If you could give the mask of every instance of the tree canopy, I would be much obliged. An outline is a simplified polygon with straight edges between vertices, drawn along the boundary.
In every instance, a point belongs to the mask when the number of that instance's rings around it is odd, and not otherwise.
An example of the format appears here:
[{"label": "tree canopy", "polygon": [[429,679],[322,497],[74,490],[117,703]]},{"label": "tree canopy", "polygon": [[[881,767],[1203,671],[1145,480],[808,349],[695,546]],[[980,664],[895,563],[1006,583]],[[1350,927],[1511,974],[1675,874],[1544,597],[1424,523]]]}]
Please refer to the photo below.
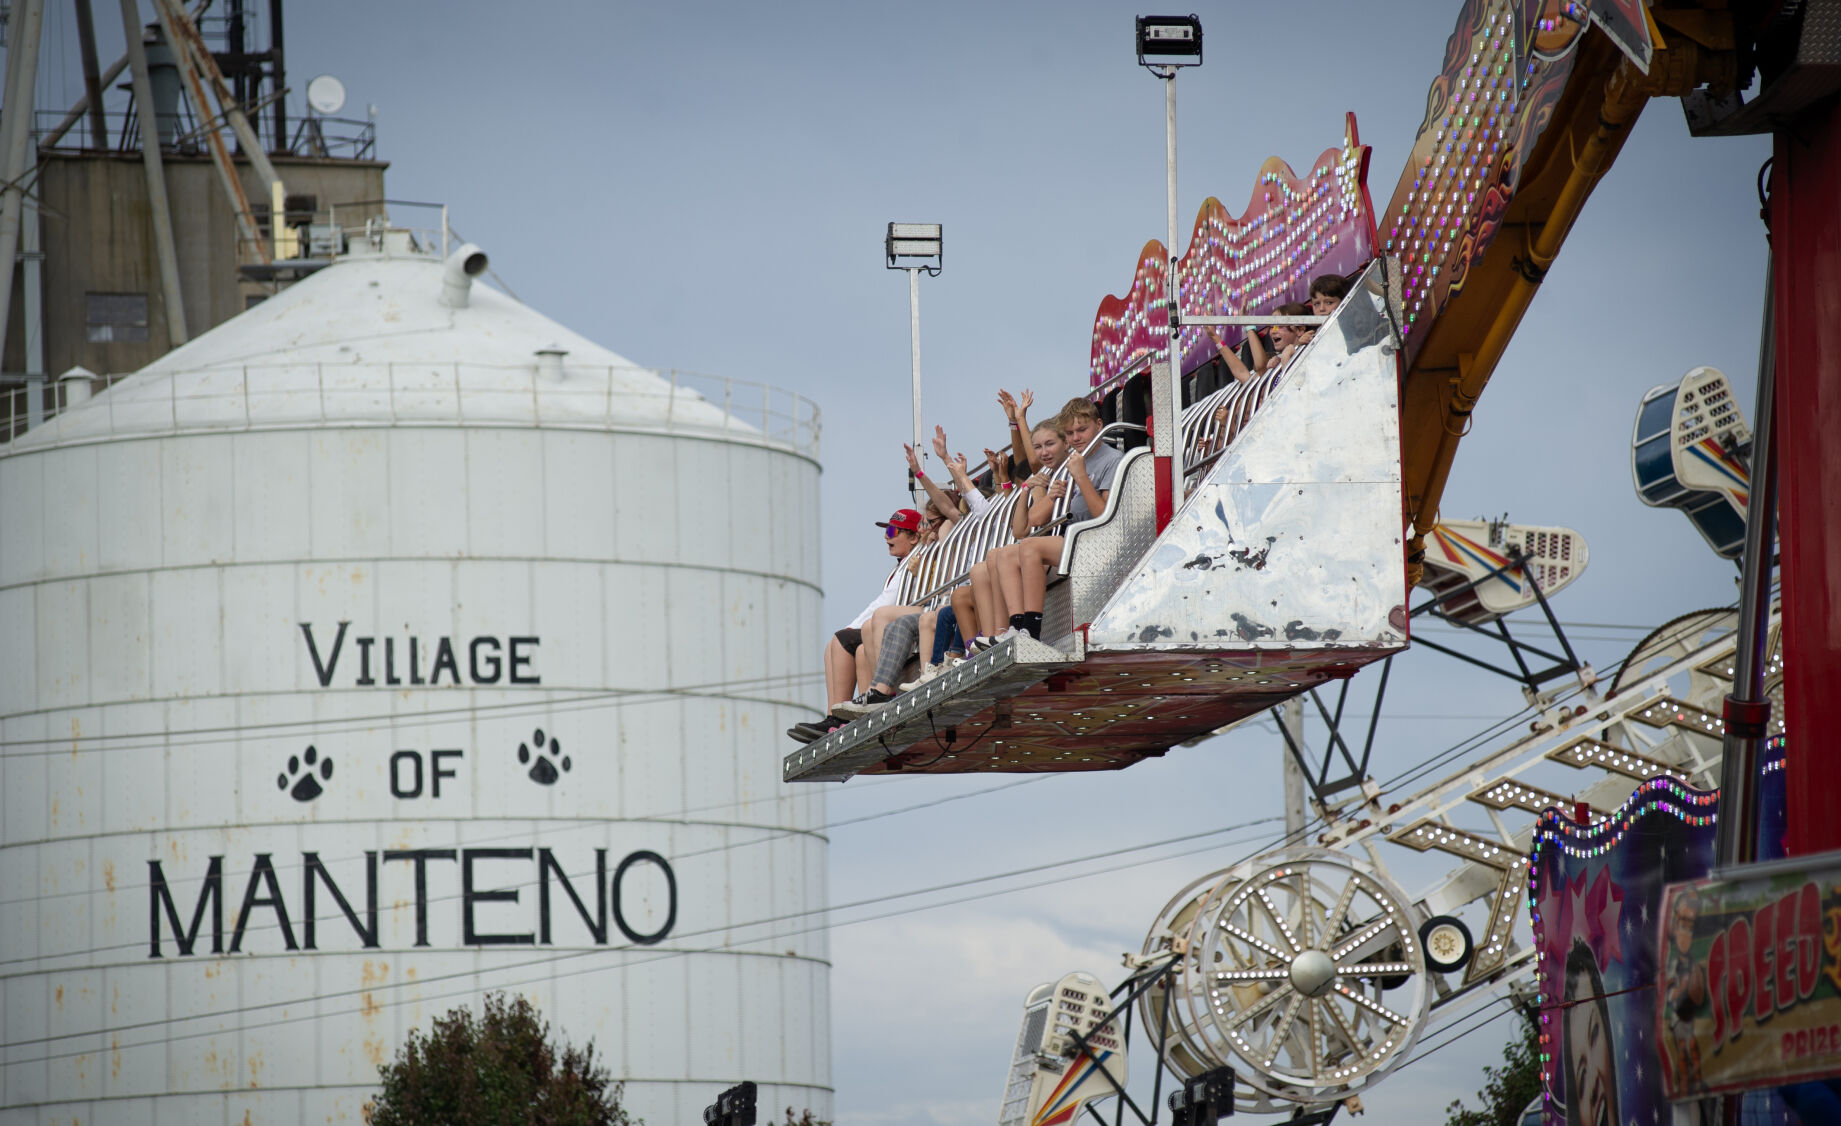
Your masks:
[{"label": "tree canopy", "polygon": [[1460,1100],[1454,1100],[1447,1108],[1446,1126],[1516,1126],[1521,1113],[1541,1091],[1540,1056],[1536,1021],[1526,1009],[1517,1009],[1523,1035],[1509,1042],[1501,1067],[1484,1066],[1485,1086],[1477,1097],[1481,1107],[1475,1110],[1465,1108]]},{"label": "tree canopy", "polygon": [[480,1015],[462,1006],[436,1019],[427,1035],[414,1029],[392,1062],[380,1068],[382,1092],[366,1109],[367,1122],[379,1126],[644,1126],[621,1108],[622,1087],[596,1059],[592,1041],[580,1049],[552,1039],[550,1027],[526,998],[488,993]]}]

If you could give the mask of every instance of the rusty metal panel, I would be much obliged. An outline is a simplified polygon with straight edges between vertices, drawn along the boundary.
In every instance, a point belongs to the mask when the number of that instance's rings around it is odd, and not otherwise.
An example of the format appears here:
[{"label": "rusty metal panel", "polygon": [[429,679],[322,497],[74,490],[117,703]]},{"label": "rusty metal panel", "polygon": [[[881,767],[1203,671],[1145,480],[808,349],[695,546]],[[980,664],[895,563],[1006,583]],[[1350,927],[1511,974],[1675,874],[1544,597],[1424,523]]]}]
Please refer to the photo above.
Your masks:
[{"label": "rusty metal panel", "polygon": [[1402,648],[1407,643],[1402,535],[1397,350],[1381,296],[1363,285],[1343,304],[1184,505],[1157,544],[1092,622],[1087,641],[1094,650],[1280,650],[1361,664]]}]

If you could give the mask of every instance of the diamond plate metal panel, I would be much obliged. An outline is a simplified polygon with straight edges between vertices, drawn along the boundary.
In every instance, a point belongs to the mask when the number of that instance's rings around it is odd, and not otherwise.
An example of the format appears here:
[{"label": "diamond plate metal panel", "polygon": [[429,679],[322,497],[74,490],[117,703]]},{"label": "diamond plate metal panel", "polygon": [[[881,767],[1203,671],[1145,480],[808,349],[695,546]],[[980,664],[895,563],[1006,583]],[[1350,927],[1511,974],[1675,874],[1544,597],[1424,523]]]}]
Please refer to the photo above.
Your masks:
[{"label": "diamond plate metal panel", "polygon": [[1340,308],[1183,506],[1157,543],[1092,620],[1087,643],[1102,651],[1191,649],[1333,654],[1359,665],[1406,645],[1397,352],[1380,293],[1364,284]]},{"label": "diamond plate metal panel", "polygon": [[1069,595],[1069,628],[1091,622],[1156,540],[1155,513],[1155,462],[1150,450],[1142,447],[1126,453],[1115,475],[1116,502],[1109,494],[1110,513],[1070,528],[1063,557]]},{"label": "diamond plate metal panel", "polygon": [[926,741],[926,758],[947,753],[933,749],[933,739],[1067,667],[1080,665],[1084,654],[1062,652],[1023,635],[978,655],[914,691],[900,696],[881,710],[864,717],[786,757],[783,774],[785,781],[844,781],[867,768],[879,766],[919,742]]}]

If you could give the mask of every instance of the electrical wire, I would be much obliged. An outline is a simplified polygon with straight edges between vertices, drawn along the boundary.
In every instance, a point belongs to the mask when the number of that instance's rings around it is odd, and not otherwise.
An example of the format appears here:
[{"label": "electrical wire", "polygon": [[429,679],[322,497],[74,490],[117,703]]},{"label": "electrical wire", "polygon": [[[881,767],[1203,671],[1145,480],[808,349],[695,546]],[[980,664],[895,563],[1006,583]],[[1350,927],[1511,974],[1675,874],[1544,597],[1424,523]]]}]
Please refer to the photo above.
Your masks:
[{"label": "electrical wire", "polygon": [[[1508,726],[1518,722],[1534,710],[1530,707],[1525,707],[1519,711],[1462,740],[1443,751],[1428,758],[1407,771],[1390,779],[1384,784],[1383,793],[1391,792],[1399,787],[1424,775],[1441,763],[1450,761],[1499,734]],[[759,683],[764,680],[782,680],[788,678],[757,678],[757,679],[720,682],[669,690],[628,692],[624,691],[596,693],[563,701],[567,703],[586,701],[600,702],[602,707],[619,707],[631,704],[657,702],[702,690]],[[949,802],[986,792],[991,792],[1046,779],[1055,775],[1046,775],[1039,778],[1027,779],[971,794],[950,796],[918,805],[828,824],[823,831],[842,826],[894,815]],[[481,708],[451,709],[456,712],[466,712],[513,707],[527,707],[552,711],[561,710],[552,703],[518,701],[504,705],[487,705]],[[1300,831],[1277,839],[1274,847],[1281,847],[1293,843],[1321,823],[1321,818],[1312,817]],[[785,800],[778,796],[742,802],[686,809],[685,814],[716,809],[730,808],[762,802]],[[770,832],[769,836],[727,847],[740,847],[765,841],[790,832],[817,832],[821,830],[780,830]],[[232,733],[249,730],[249,728],[215,727],[198,731]],[[482,839],[482,844],[494,840],[512,840],[521,839],[528,834],[521,832],[500,837]],[[94,894],[88,891],[64,893],[55,893],[50,897],[31,897],[33,901],[45,898]],[[0,959],[0,967],[38,959]],[[275,868],[278,873],[291,871],[302,866],[295,864]],[[663,814],[655,818],[644,816],[622,819],[632,821],[663,819]],[[100,948],[99,952],[130,947],[132,944]],[[298,721],[276,726],[297,726],[313,721]],[[27,899],[0,900],[0,904],[28,901]],[[360,717],[347,717],[341,722],[356,722]],[[519,889],[533,886],[535,882],[517,885]],[[21,743],[47,742],[51,740],[17,741]],[[402,718],[401,716],[383,715],[375,718]],[[439,710],[433,713],[418,713],[418,719],[420,715],[441,714]],[[1456,716],[1446,717],[1427,717],[1414,718],[1465,718]],[[49,753],[63,754],[67,752],[60,749]],[[135,884],[133,888],[144,888],[147,884]],[[659,699],[640,699],[632,697],[653,697]],[[331,916],[328,921],[335,921],[339,916]],[[686,855],[703,855],[706,851]],[[117,736],[100,736],[97,738],[113,738]],[[344,857],[352,861],[358,857]],[[578,877],[588,873],[574,873]],[[872,783],[865,783],[862,788],[866,788]]]},{"label": "electrical wire", "polygon": [[[1503,1017],[1516,1014],[1519,1010],[1511,1007],[1499,1012],[1478,1024],[1451,1035],[1435,1044],[1417,1050],[1412,1057],[1401,1064],[1392,1074],[1398,1074],[1420,1061],[1456,1041],[1472,1034]],[[1455,1023],[1460,1023],[1468,1016]]]},{"label": "electrical wire", "polygon": [[[1000,878],[1006,878],[1111,856],[1123,855],[1155,848],[1207,838],[1280,819],[1274,816],[1248,822],[1116,849],[1086,857],[1080,857],[978,877],[903,894],[922,894]],[[679,862],[701,856],[724,852],[768,842],[793,832],[768,830],[763,836],[748,841],[734,842],[677,854],[673,859]],[[62,951],[50,957],[66,957],[79,954],[97,954],[139,949],[144,943],[137,941],[81,950]],[[262,934],[282,929],[278,920],[245,928],[244,934]],[[423,896],[424,904],[459,902],[462,894]],[[336,924],[344,917],[329,910],[327,914],[313,916],[315,923],[326,922]],[[61,972],[61,968],[55,969],[20,971],[0,975],[0,979],[49,972]],[[30,958],[8,959],[0,967],[47,960],[43,955]],[[537,880],[494,890],[522,890],[536,886]],[[566,874],[571,879],[589,878],[592,874],[584,871]],[[865,819],[908,812],[905,808]],[[923,803],[913,808],[926,808],[943,802]],[[855,905],[846,904],[829,909],[842,910]],[[754,924],[731,924],[738,929]],[[82,968],[103,968],[93,964]]]},{"label": "electrical wire", "polygon": [[[1430,757],[1417,769],[1407,772],[1414,777],[1423,774],[1427,765],[1456,756],[1480,742],[1492,737],[1506,724],[1518,722],[1521,717],[1531,712],[1532,708],[1525,708],[1516,714],[1462,740],[1436,755]],[[1046,775],[1036,778],[1025,779],[965,795],[953,795],[878,814],[865,815],[840,824],[855,824],[943,804],[948,802],[1046,779],[1058,775]],[[1234,863],[1241,863],[1251,859],[1258,854],[1298,843],[1319,825],[1328,825],[1320,816],[1313,816],[1296,832],[1269,839],[1253,852],[1242,857]],[[783,830],[767,829],[762,836],[747,841],[727,843],[712,849],[705,849],[679,854],[675,859],[684,860],[699,856],[768,842],[796,832],[810,832],[814,830]],[[106,953],[138,948],[140,944],[136,942],[119,944],[94,949],[85,953]],[[247,928],[245,934],[256,934],[279,929],[279,919],[274,922]],[[0,967],[7,967],[27,962],[43,960],[39,958],[0,960]],[[458,900],[459,895],[429,897],[428,902],[432,903]],[[334,914],[315,920],[337,923],[342,916]],[[518,890],[535,886],[536,881],[515,885]],[[1145,847],[1155,847],[1185,838],[1172,838],[1171,841],[1157,842]],[[582,878],[588,876],[587,872],[570,873],[570,878]],[[521,832],[513,835],[509,835],[504,839],[522,839],[526,834]],[[289,864],[285,870],[291,871],[302,866]],[[1399,784],[1392,779],[1388,784],[1390,790]],[[1263,819],[1260,823],[1279,820],[1275,817]],[[1231,830],[1215,830],[1210,833],[1216,833]],[[136,887],[147,887],[145,883]],[[347,860],[358,859],[349,856]],[[826,825],[827,830],[834,826]]]},{"label": "electrical wire", "polygon": [[[174,738],[185,737],[190,746],[240,742],[251,732],[270,732],[278,736],[300,728],[303,735],[318,735],[328,730],[338,733],[385,723],[411,720],[424,723],[446,717],[451,722],[470,721],[480,713],[510,715],[534,712],[581,710],[590,706],[614,707],[682,699],[736,700],[725,692],[747,688],[762,690],[822,681],[822,674],[813,672],[655,689],[613,689],[545,699],[526,699],[406,712],[398,711],[256,723],[111,734],[97,734],[0,740],[0,748],[43,747],[40,751],[9,750],[7,757],[69,754],[84,742],[109,744],[90,748],[93,752],[168,748]],[[803,706],[790,701],[743,698],[740,702],[755,702],[775,706]],[[285,693],[263,693],[264,698],[313,695],[306,691],[292,691]],[[170,699],[123,701],[138,706],[177,702]],[[145,740],[139,744],[115,745],[115,740]],[[113,706],[107,703],[87,707],[102,708]]]},{"label": "electrical wire", "polygon": [[[1046,773],[963,794],[951,795],[876,813],[849,818],[822,826],[822,831],[883,819],[1066,776]],[[679,861],[771,842],[790,836],[819,834],[821,830],[759,826],[761,837],[680,853],[670,859]],[[114,953],[140,948],[144,943],[139,941],[75,950],[62,950],[52,957]],[[7,967],[46,960],[42,955],[0,960],[0,979],[50,971],[5,972]],[[11,903],[41,902],[50,899],[94,896],[95,889],[0,901],[0,906]],[[534,838],[538,828],[534,825],[518,833],[475,839],[474,844]],[[281,931],[280,920],[245,927],[246,936]],[[522,892],[543,883],[541,873],[538,879],[500,886],[494,890]],[[312,916],[313,923],[339,923],[343,917],[336,909]],[[425,905],[459,902],[461,894],[425,896]],[[114,893],[128,893],[151,889],[147,882],[115,886]],[[272,865],[278,876],[304,869],[304,863]],[[595,878],[595,873],[582,871],[562,873],[567,880]],[[590,830],[599,826],[599,822],[571,827]],[[362,857],[347,856],[334,859],[353,863]]]},{"label": "electrical wire", "polygon": [[[635,950],[632,944],[563,952],[492,967],[437,974],[359,988],[321,992],[313,996],[253,1004],[82,1031],[10,1040],[9,1048],[154,1028],[167,1028],[176,1023],[220,1018],[341,998],[360,997],[359,1006],[224,1028],[180,1033],[107,1049],[110,1053],[256,1029],[453,997],[476,995],[483,987],[473,987],[434,996],[378,1000],[372,994],[470,977],[552,965],[595,955]],[[877,921],[1182,858],[1240,842],[1219,842],[1199,848],[1050,878],[1014,887],[1003,887],[953,899],[836,922],[820,921],[814,925],[745,941],[752,942],[781,941],[788,937]],[[729,923],[681,934],[679,938],[693,938],[901,900],[1035,872],[1156,847],[1167,841],[1126,849],[858,900],[851,903],[784,914],[741,924]],[[660,951],[658,957],[624,961],[616,966],[595,966],[525,981],[542,981],[639,965],[692,954],[737,953],[733,943],[715,947]],[[7,1060],[9,1064],[34,1063],[101,1053],[102,1048],[48,1054],[35,1058]],[[1208,832],[1171,839],[1183,842],[1265,823],[1278,818],[1264,818]],[[514,980],[493,988],[507,988],[522,984]],[[103,967],[85,966],[70,969],[87,972]]]},{"label": "electrical wire", "polygon": [[[758,828],[777,835],[824,834],[836,829],[1004,791],[1065,776],[1057,774],[1043,774],[960,794],[955,794],[889,810],[829,822],[816,828],[786,828],[766,825],[741,827]],[[0,906],[96,895],[95,888],[0,899]],[[515,833],[476,838],[470,843],[485,844],[529,838],[537,832],[534,822]],[[698,825],[703,823],[678,821],[676,815],[636,815],[620,819],[624,823],[656,823]],[[789,801],[785,794],[700,809],[730,808],[768,801]],[[148,883],[116,884],[110,891],[139,891],[150,887]],[[579,828],[594,828],[605,824],[599,818],[584,823],[565,826],[561,831]],[[277,875],[302,869],[302,864],[274,865]],[[333,861],[353,862],[362,859],[362,854],[333,857]],[[553,832],[558,831],[554,821],[545,821],[543,826]],[[316,921],[336,920],[339,915],[316,917]],[[17,961],[34,959],[0,960],[0,967]],[[520,889],[535,886],[527,883],[513,886]],[[569,874],[571,878],[588,875],[584,872]]]},{"label": "electrical wire", "polygon": [[[1123,850],[1111,851],[1093,856],[1049,863],[1002,873],[996,873],[904,892],[875,897],[846,904],[821,908],[739,924],[728,924],[711,930],[744,930],[749,928],[821,914],[850,910],[873,904],[917,896],[937,894],[942,891],[966,887],[980,883],[1013,878],[1019,875],[1033,874],[1072,864],[1087,862],[1103,857],[1108,857],[1165,846],[1169,844],[1190,841],[1276,820],[1276,816],[1197,834],[1190,834]],[[1055,883],[1097,875],[1126,868],[1161,862],[1197,852],[1208,851],[1230,844],[1241,842],[1223,842],[1171,856],[1151,858],[1050,879],[1017,887],[1005,888],[933,904],[829,924],[833,926],[845,926],[943,906],[947,906],[999,894],[1006,894]],[[1420,775],[1434,763],[1453,754],[1462,753],[1462,748],[1488,737],[1493,730],[1516,721],[1530,709],[1524,709],[1515,715],[1471,736],[1423,762],[1413,769],[1397,777],[1402,779]],[[547,965],[574,957],[603,952],[607,952],[607,948],[593,948],[589,950],[557,955],[506,966],[496,967],[484,972],[497,973],[526,966]],[[137,1025],[123,1026],[84,1033],[72,1033],[23,1041],[19,1043],[45,1043],[84,1036],[132,1030],[137,1027],[163,1026],[169,1022],[159,1021]],[[268,1003],[260,1005],[244,1006],[222,1012],[198,1014],[184,1019],[199,1019],[273,1008],[282,1005],[305,1001]],[[392,983],[396,986],[411,984],[424,984],[445,978],[471,976],[473,970],[463,974],[443,975],[421,979],[414,983]],[[1415,1055],[1415,1060],[1436,1051],[1463,1034],[1463,1032],[1423,1050]],[[956,795],[919,804],[913,808],[926,808],[962,797],[977,796],[976,794]],[[1280,840],[1289,840],[1309,831],[1322,818],[1312,818],[1306,826],[1296,832],[1284,835]],[[725,948],[713,948],[713,950],[697,950],[673,951],[660,956],[679,956],[690,953],[720,951]],[[892,816],[909,810],[905,808],[878,815],[868,815],[851,821],[871,820],[881,816]],[[222,1030],[212,1031],[167,1038],[167,1040],[219,1034]],[[317,1013],[309,1017],[289,1018],[279,1023],[289,1023],[298,1019],[324,1019],[325,1013]],[[1044,779],[1026,779],[1000,787],[993,787],[993,791]],[[807,928],[791,933],[798,934],[809,933],[815,929],[823,929],[824,923],[817,927]],[[417,998],[412,1001],[390,1002],[390,1004],[411,1003],[423,1003],[430,998]],[[71,1052],[54,1058],[92,1054],[91,1052]],[[471,995],[479,991],[475,988],[470,988],[456,995]],[[712,931],[693,932],[682,937],[697,937]],[[593,967],[587,970],[575,972],[597,972],[605,967]],[[71,969],[90,970],[97,968],[93,966],[71,967]],[[1482,1023],[1487,1025],[1504,1014],[1498,1014]],[[714,850],[703,851],[720,851],[731,846],[726,845]],[[627,962],[616,968],[622,968],[631,963]],[[771,937],[782,938],[787,935],[779,935]],[[150,1043],[158,1043],[166,1041],[151,1041]],[[766,939],[758,939],[753,941],[766,941]],[[1409,1060],[1403,1067],[1414,1061]],[[142,1044],[129,1047],[146,1046]],[[977,791],[981,793],[992,791]]]}]

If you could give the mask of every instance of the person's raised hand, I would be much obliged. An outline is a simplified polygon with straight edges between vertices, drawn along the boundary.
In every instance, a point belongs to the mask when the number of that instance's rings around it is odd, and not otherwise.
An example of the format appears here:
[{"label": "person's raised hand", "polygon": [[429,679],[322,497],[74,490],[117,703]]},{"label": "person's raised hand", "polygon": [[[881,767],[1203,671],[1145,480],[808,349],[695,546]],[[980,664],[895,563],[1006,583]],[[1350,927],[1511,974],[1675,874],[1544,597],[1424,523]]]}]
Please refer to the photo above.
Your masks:
[{"label": "person's raised hand", "polygon": [[950,468],[961,476],[968,476],[968,464],[964,453],[957,453],[945,459]]},{"label": "person's raised hand", "polygon": [[1004,479],[1004,464],[1002,455],[986,447],[983,452],[992,471],[994,484],[999,483]]},{"label": "person's raised hand", "polygon": [[1014,425],[1017,417],[1017,403],[1011,393],[1004,389],[999,389],[997,398],[1008,420]]},{"label": "person's raised hand", "polygon": [[903,447],[905,452],[908,465],[911,471],[917,475],[921,473],[919,462],[913,446],[903,442]]},{"label": "person's raised hand", "polygon": [[1033,392],[1026,387],[1018,398],[1019,411],[1026,411],[1033,405],[1034,401]]},{"label": "person's raised hand", "polygon": [[950,462],[947,450],[947,441],[943,426],[936,425],[932,445],[937,456],[944,462]]}]

